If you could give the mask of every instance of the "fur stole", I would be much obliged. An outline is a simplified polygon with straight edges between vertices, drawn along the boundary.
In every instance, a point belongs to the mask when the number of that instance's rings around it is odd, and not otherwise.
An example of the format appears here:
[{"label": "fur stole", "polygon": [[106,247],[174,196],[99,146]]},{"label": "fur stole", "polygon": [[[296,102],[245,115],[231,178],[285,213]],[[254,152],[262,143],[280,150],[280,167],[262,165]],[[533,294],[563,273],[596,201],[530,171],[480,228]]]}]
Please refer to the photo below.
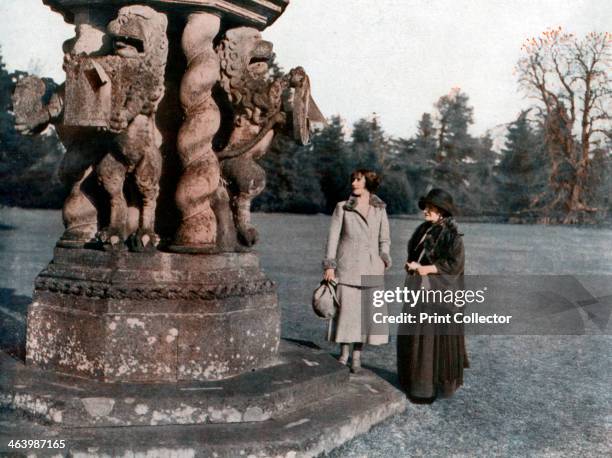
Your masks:
[{"label": "fur stole", "polygon": [[[370,205],[376,208],[385,208],[386,206],[385,202],[380,199],[379,197],[374,194],[370,194],[369,205]],[[357,196],[351,195],[344,205],[343,208],[350,211],[354,211],[357,204]]]},{"label": "fur stole", "polygon": [[425,256],[432,262],[436,260],[448,258],[452,253],[456,238],[462,236],[453,217],[447,217],[434,224],[427,222],[423,223],[414,233],[420,238],[413,243],[417,244],[426,232],[427,234],[424,241]]}]

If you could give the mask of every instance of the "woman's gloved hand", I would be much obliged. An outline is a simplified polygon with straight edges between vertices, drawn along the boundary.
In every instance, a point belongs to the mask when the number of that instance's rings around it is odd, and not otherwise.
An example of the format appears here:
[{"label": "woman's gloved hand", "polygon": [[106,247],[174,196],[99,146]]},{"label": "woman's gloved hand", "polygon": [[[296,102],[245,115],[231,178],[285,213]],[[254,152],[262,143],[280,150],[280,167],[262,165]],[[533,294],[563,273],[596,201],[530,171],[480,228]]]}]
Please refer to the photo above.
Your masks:
[{"label": "woman's gloved hand", "polygon": [[335,269],[329,268],[327,269],[325,269],[324,272],[323,279],[326,281],[330,281],[335,280]]}]

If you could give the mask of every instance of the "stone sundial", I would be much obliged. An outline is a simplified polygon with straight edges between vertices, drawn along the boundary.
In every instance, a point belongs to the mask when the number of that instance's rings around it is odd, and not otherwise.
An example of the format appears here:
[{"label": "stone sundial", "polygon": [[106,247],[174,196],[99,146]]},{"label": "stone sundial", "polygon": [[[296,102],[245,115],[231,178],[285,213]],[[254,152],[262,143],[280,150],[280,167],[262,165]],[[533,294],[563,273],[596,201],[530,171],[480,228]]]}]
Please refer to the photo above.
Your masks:
[{"label": "stone sundial", "polygon": [[[311,123],[324,121],[310,94],[309,78],[301,66],[274,80],[267,75],[273,46],[259,34],[281,16],[289,0],[42,0],[76,28],[76,37],[64,43],[66,83],[49,95],[43,81],[31,76],[19,81],[14,96],[15,127],[25,133],[39,131],[42,125],[53,124],[66,149],[60,175],[70,191],[63,208],[65,231],[58,242],[51,263],[38,275],[28,315],[25,365],[0,352],[0,404],[30,414],[34,419],[21,425],[23,435],[42,427],[66,437],[72,452],[115,455],[127,453],[190,450],[192,456],[256,454],[270,455],[315,454],[340,444],[404,407],[404,396],[369,372],[349,381],[348,370],[324,352],[280,340],[280,312],[275,285],[260,268],[257,254],[252,249],[260,236],[250,220],[250,203],[265,187],[265,172],[257,163],[276,135],[289,135],[300,143],[307,143]],[[172,425],[192,426],[189,434]]]}]

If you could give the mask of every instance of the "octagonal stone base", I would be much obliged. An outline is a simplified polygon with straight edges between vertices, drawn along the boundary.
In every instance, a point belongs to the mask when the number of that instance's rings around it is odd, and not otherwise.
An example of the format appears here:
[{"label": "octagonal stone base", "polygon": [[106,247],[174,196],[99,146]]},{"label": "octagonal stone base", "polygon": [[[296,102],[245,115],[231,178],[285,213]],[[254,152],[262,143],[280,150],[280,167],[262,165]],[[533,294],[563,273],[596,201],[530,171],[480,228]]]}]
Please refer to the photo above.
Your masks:
[{"label": "octagonal stone base", "polygon": [[347,368],[319,349],[282,342],[280,352],[280,364],[223,381],[168,384],[107,384],[51,373],[27,366],[0,351],[0,450],[0,454],[16,451],[6,448],[10,440],[63,439],[67,447],[61,450],[28,450],[28,456],[69,456],[114,457],[118,456],[195,457],[281,456],[286,457],[308,457],[329,451],[358,435],[366,432],[374,425],[405,410],[406,396],[365,368],[359,375],[350,375]]},{"label": "octagonal stone base", "polygon": [[0,374],[0,404],[29,414],[45,422],[63,427],[155,426],[178,424],[210,424],[266,421],[274,417],[287,414],[340,391],[349,380],[348,369],[324,353],[283,342],[277,365],[243,374],[223,381],[163,383],[155,384],[131,383],[105,383],[42,371],[24,366],[0,352],[0,366],[4,370]]},{"label": "octagonal stone base", "polygon": [[159,252],[149,253],[108,252],[85,249],[56,248],[53,261],[37,278],[33,299],[28,311],[27,348],[27,363],[46,370],[108,382],[171,382],[197,380],[219,380],[278,363],[278,348],[280,336],[280,315],[275,286],[260,270],[256,255],[251,253],[234,253],[199,256]]}]

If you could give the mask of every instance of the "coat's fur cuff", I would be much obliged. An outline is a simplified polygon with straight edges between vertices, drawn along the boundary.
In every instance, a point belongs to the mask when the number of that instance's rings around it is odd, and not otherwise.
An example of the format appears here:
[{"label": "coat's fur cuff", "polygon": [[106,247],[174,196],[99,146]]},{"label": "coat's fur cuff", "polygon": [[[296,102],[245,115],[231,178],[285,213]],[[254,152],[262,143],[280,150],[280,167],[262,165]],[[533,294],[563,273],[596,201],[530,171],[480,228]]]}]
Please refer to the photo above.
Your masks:
[{"label": "coat's fur cuff", "polygon": [[381,253],[380,257],[381,257],[386,266],[386,268],[390,268],[392,264],[392,261],[390,257],[387,253]]},{"label": "coat's fur cuff", "polygon": [[327,258],[322,261],[323,269],[335,269],[337,268],[337,264],[335,259],[330,259]]}]

